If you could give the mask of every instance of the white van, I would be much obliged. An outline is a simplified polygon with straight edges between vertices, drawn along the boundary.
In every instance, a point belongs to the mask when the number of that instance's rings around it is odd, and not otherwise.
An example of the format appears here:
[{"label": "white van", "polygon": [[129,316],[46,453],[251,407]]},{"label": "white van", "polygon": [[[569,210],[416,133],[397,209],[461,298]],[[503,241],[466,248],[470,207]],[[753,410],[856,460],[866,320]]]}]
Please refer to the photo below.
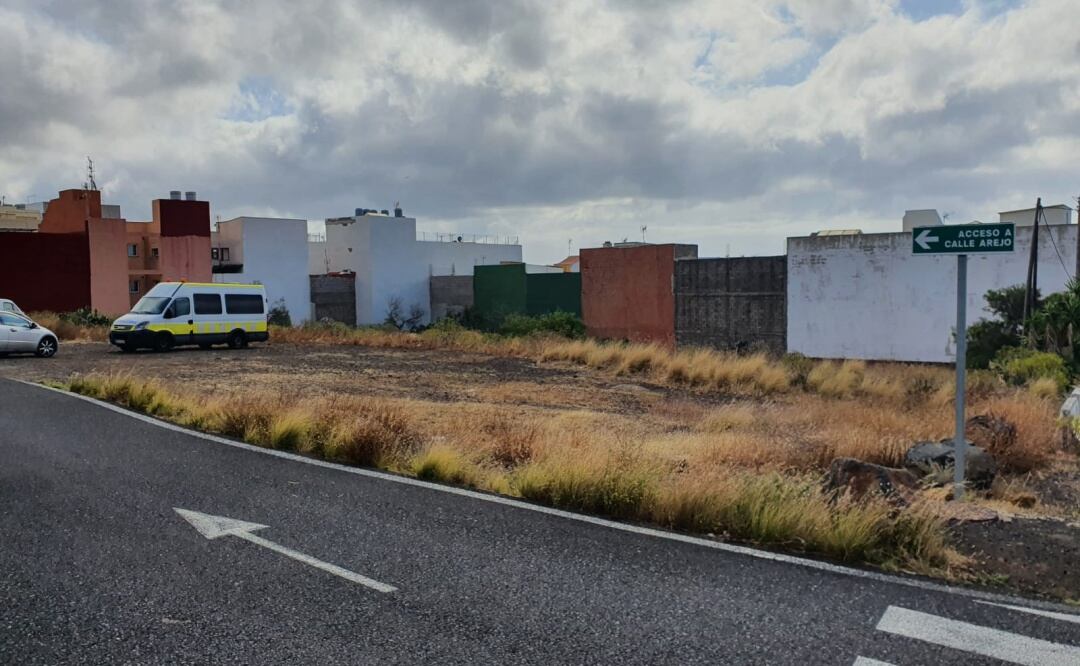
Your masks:
[{"label": "white van", "polygon": [[252,284],[163,282],[156,285],[139,300],[129,313],[116,320],[110,329],[109,342],[124,351],[132,351],[144,347],[163,352],[179,345],[197,345],[205,349],[215,344],[227,343],[231,348],[242,348],[252,341],[264,341],[268,339],[266,294],[263,285]]}]

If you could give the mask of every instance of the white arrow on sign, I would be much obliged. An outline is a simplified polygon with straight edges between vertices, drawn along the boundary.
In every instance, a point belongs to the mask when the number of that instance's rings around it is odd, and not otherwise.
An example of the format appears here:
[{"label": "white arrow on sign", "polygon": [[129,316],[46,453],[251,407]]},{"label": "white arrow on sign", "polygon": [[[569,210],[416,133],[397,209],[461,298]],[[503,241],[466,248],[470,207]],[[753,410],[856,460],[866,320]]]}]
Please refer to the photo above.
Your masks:
[{"label": "white arrow on sign", "polygon": [[252,532],[269,527],[265,525],[178,508],[173,509],[207,539],[214,539],[224,536],[234,536],[255,544],[345,579],[385,593],[395,592],[397,588],[374,580],[275,543],[257,536]]},{"label": "white arrow on sign", "polygon": [[918,243],[923,250],[930,250],[930,243],[935,243],[939,241],[939,237],[930,235],[931,231],[928,229],[923,229],[914,239],[916,243]]}]

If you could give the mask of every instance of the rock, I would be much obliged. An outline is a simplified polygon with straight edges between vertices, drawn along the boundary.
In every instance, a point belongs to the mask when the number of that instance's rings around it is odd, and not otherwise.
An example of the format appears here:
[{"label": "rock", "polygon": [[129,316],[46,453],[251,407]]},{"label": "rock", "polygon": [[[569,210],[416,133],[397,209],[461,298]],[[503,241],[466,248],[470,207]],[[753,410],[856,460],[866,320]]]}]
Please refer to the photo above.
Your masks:
[{"label": "rock", "polygon": [[828,488],[835,490],[848,490],[853,497],[862,497],[869,493],[879,493],[895,504],[905,506],[910,504],[919,486],[918,477],[907,470],[890,468],[849,458],[837,458],[831,463],[828,480]]},{"label": "rock", "polygon": [[966,421],[965,434],[968,440],[972,442],[977,446],[989,451],[996,451],[1007,450],[1016,444],[1017,432],[1015,426],[1003,418],[990,413],[971,417]]},{"label": "rock", "polygon": [[[919,442],[905,453],[904,465],[906,469],[937,485],[944,485],[952,481],[954,465],[954,446],[952,440],[947,439],[940,442]],[[977,489],[988,489],[996,476],[997,464],[993,457],[984,449],[974,445],[969,440],[966,457],[965,474],[968,486]]]}]

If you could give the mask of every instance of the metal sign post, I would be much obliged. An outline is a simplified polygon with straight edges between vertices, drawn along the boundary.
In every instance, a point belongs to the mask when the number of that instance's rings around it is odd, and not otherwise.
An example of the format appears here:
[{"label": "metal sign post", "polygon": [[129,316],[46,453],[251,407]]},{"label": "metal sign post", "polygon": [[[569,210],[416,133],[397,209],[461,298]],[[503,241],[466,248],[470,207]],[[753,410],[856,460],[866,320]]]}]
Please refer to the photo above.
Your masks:
[{"label": "metal sign post", "polygon": [[954,499],[961,500],[964,493],[967,446],[965,420],[966,376],[966,346],[967,259],[969,254],[1010,252],[1014,250],[1015,232],[1014,225],[1010,223],[982,224],[918,227],[912,230],[913,254],[951,254],[957,256],[956,333],[956,372],[954,456]]},{"label": "metal sign post", "polygon": [[956,327],[956,367],[955,416],[954,460],[954,499],[962,501],[964,492],[967,448],[965,412],[966,386],[966,345],[967,255],[961,253],[957,258],[957,304]]}]

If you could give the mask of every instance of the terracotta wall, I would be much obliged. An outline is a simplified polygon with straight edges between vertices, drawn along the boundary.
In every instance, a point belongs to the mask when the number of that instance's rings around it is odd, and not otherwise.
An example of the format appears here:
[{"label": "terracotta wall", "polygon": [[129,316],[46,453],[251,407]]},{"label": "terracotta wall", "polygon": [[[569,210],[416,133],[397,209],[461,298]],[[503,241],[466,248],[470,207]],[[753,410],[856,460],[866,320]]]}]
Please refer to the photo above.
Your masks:
[{"label": "terracotta wall", "polygon": [[174,237],[162,235],[159,240],[160,246],[160,256],[159,263],[162,281],[212,282],[210,235]]},{"label": "terracotta wall", "polygon": [[582,314],[588,335],[599,338],[660,343],[671,347],[675,346],[675,323],[674,270],[676,258],[694,258],[697,254],[697,246],[665,244],[620,248],[603,248],[585,249],[580,252],[582,291]]},{"label": "terracotta wall", "polygon": [[165,199],[152,201],[154,222],[161,234],[157,241],[160,257],[158,261],[162,281],[179,280],[194,282],[211,282],[212,276],[210,211],[208,202]]},{"label": "terracotta wall", "polygon": [[87,220],[93,218],[101,218],[100,192],[95,190],[66,190],[58,193],[57,197],[49,202],[38,232],[45,233],[84,233]]},{"label": "terracotta wall", "polygon": [[0,234],[0,246],[3,250],[0,265],[0,297],[13,299],[24,311],[49,310],[59,312],[70,311],[91,305],[90,255],[88,233],[40,233],[9,232]]},{"label": "terracotta wall", "polygon": [[90,267],[90,284],[91,306],[103,314],[118,315],[128,312],[131,304],[128,292],[128,268],[126,258],[126,248],[128,236],[124,219],[96,219],[88,224]]}]

